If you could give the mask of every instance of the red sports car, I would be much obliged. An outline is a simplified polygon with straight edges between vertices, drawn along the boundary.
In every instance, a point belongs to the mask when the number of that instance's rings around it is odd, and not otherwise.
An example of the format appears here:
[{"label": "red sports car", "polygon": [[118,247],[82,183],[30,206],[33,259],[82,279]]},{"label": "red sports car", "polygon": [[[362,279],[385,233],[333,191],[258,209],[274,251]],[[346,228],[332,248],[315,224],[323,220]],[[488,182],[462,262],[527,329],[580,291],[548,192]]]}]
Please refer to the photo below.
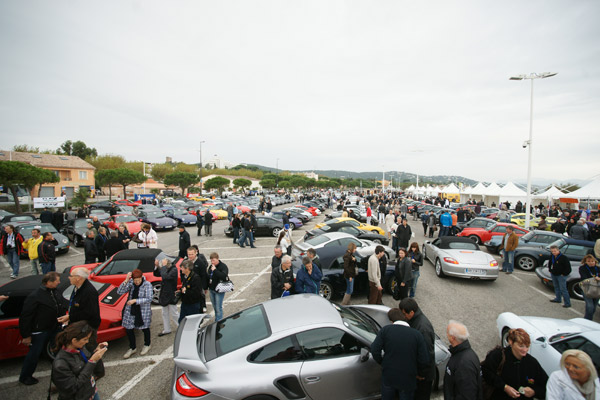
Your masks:
[{"label": "red sports car", "polygon": [[[70,272],[73,268],[84,267],[91,270],[89,278],[92,281],[111,284],[118,287],[124,281],[127,274],[135,269],[140,269],[147,281],[151,283],[153,287],[153,303],[158,305],[158,298],[162,281],[160,277],[156,277],[153,273],[155,265],[155,260],[162,261],[165,257],[172,262],[176,262],[178,270],[183,260],[166,254],[159,249],[127,249],[118,252],[109,259],[103,263],[88,264],[69,267],[64,270],[64,273]],[[182,285],[178,276],[178,288]]]},{"label": "red sports car", "polygon": [[310,213],[310,214],[314,216],[318,216],[319,214],[316,207],[308,207],[301,205],[296,205],[292,207],[294,207]]},{"label": "red sports car", "polygon": [[[32,275],[11,281],[0,287],[0,295],[8,295],[8,299],[0,301],[0,360],[24,356],[28,351],[28,346],[21,344],[22,338],[19,331],[19,319],[26,297],[41,285],[42,275]],[[123,308],[127,299],[127,295],[117,295],[117,287],[109,284],[91,281],[99,294],[99,298],[101,321],[98,331],[98,342],[115,340],[125,336],[125,329],[121,326]],[[62,294],[67,306],[73,289],[69,283],[68,276],[64,274],[61,278],[61,282],[57,289]],[[52,346],[47,344],[47,354],[52,355],[49,350]]]},{"label": "red sports car", "polygon": [[124,200],[117,200],[113,202],[117,205],[128,206],[132,207],[134,206],[138,206],[142,205],[142,202],[140,200],[136,201]]},{"label": "red sports car", "polygon": [[113,230],[118,230],[119,223],[125,223],[128,231],[131,237],[138,233],[141,229],[141,223],[135,216],[126,214],[119,214],[112,216],[106,221],[104,223],[105,226]]},{"label": "red sports car", "polygon": [[468,227],[462,230],[457,236],[468,237],[475,241],[476,243],[481,244],[486,242],[490,240],[492,236],[498,236],[506,234],[506,226],[512,226],[515,232],[519,237],[529,232],[515,224],[507,223],[497,223],[491,226],[487,228],[470,228]]}]

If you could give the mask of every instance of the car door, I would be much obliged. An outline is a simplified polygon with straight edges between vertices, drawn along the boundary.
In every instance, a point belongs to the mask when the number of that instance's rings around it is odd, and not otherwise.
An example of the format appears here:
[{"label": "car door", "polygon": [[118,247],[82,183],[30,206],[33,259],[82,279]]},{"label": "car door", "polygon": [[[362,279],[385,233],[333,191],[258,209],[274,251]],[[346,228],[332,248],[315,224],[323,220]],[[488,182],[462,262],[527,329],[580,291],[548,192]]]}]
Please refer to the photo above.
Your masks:
[{"label": "car door", "polygon": [[125,280],[127,274],[137,268],[139,268],[140,260],[134,260],[112,260],[107,263],[105,267],[100,270],[92,279],[95,281],[103,283],[109,283],[118,286]]},{"label": "car door", "polygon": [[297,340],[306,358],[301,368],[300,379],[303,388],[311,399],[374,399],[380,397],[381,375],[381,368],[371,357],[365,362],[361,361],[360,356],[361,348],[366,347],[351,334],[338,328],[324,327],[306,331],[296,334]]},{"label": "car door", "polygon": [[572,261],[580,261],[587,253],[591,249],[585,246],[572,244],[568,244],[560,251],[564,254]]},{"label": "car door", "polygon": [[21,337],[19,327],[19,316],[21,313],[26,296],[12,296],[0,302],[0,360],[19,356],[27,353],[27,346],[21,344]]}]

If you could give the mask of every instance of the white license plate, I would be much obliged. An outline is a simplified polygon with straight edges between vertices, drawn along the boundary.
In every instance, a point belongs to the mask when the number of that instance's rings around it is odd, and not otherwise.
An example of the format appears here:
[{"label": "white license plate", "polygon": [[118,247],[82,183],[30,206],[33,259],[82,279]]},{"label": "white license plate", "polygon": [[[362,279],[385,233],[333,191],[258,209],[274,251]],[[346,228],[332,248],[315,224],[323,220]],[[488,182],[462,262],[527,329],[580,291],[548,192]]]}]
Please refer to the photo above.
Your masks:
[{"label": "white license plate", "polygon": [[466,273],[468,273],[476,275],[485,275],[486,273],[486,271],[482,269],[466,269]]},{"label": "white license plate", "polygon": [[173,226],[165,226],[165,228],[171,228]]}]

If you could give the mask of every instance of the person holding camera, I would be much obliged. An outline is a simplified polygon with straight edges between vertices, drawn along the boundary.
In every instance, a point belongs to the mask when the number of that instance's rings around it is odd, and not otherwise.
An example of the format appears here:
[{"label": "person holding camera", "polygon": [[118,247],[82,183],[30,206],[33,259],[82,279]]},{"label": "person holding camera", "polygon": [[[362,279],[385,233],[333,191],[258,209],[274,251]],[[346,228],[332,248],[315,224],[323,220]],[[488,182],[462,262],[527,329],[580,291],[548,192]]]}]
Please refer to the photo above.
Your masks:
[{"label": "person holding camera", "polygon": [[151,346],[150,329],[152,313],[151,306],[153,291],[152,285],[146,280],[140,269],[136,269],[127,274],[125,281],[121,284],[117,290],[118,295],[129,293],[127,302],[123,312],[122,326],[125,328],[129,342],[130,349],[124,354],[123,358],[127,359],[136,352],[136,342],[134,329],[142,329],[144,336],[144,345],[140,353],[142,356],[148,353]]},{"label": "person holding camera", "polygon": [[108,342],[99,343],[92,355],[85,347],[95,330],[88,325],[86,321],[79,321],[69,324],[56,338],[56,345],[57,355],[52,365],[51,379],[58,391],[60,400],[75,399],[85,399],[100,400],[96,383],[102,368],[101,360],[108,348]]}]

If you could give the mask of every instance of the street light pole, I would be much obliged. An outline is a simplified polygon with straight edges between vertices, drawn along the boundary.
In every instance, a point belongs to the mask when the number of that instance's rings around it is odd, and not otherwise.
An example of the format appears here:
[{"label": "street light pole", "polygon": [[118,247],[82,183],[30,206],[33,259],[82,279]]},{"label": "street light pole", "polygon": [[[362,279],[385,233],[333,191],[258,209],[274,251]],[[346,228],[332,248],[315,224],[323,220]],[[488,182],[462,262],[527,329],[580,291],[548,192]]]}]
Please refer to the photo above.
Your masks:
[{"label": "street light pole", "polygon": [[531,185],[532,163],[532,146],[533,108],[534,79],[545,79],[557,75],[557,73],[545,72],[543,73],[532,73],[528,75],[519,75],[508,78],[510,80],[524,80],[528,79],[531,80],[531,88],[530,111],[530,122],[529,139],[526,143],[528,147],[528,162],[527,185],[526,209],[525,228],[529,230],[531,215]]},{"label": "street light pole", "polygon": [[203,185],[202,180],[202,143],[205,143],[205,141],[200,141],[199,144],[199,175],[200,181],[199,179],[200,187],[200,196],[202,196]]},{"label": "street light pole", "polygon": [[278,179],[279,171],[278,164],[279,158],[277,158],[276,161],[276,187],[278,190]]}]

